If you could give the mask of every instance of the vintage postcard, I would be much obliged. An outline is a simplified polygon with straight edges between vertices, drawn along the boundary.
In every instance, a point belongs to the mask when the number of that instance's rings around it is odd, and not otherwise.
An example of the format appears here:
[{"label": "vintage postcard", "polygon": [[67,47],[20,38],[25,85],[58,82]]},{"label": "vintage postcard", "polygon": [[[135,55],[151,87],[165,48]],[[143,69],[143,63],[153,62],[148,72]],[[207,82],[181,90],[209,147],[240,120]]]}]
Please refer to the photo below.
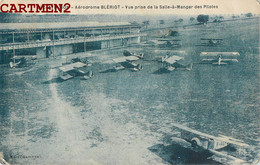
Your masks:
[{"label": "vintage postcard", "polygon": [[260,4],[258,0],[127,0],[66,0],[0,0],[0,165],[143,165],[196,164],[258,164],[260,155],[259,136],[259,106],[260,93],[259,82],[260,77],[259,52],[259,24]]}]

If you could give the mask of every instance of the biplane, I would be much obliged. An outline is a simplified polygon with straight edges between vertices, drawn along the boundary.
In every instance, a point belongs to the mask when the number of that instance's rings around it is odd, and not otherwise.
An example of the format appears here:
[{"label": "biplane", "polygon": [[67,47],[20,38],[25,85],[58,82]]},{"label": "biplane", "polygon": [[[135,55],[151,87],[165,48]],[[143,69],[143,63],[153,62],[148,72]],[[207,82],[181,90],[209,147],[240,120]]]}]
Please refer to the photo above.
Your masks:
[{"label": "biplane", "polygon": [[15,56],[10,59],[9,66],[11,68],[20,68],[25,67],[29,65],[28,61],[29,63],[29,61],[32,62],[32,60],[36,60],[37,58],[37,56],[35,55],[30,55],[22,56],[18,55],[20,56]]},{"label": "biplane", "polygon": [[139,71],[143,69],[142,65],[140,64],[135,63],[134,61],[140,60],[139,59],[139,57],[135,56],[127,56],[123,57],[120,57],[112,60],[116,63],[118,64],[115,66],[114,67],[114,71],[117,71],[125,69],[130,69],[132,71]]},{"label": "biplane", "polygon": [[129,52],[128,50],[124,50],[123,55],[126,56],[135,56],[142,59],[144,58],[144,53],[137,54],[135,53]]},{"label": "biplane", "polygon": [[165,42],[162,46],[161,44],[161,47],[172,47],[177,48],[182,46],[181,40],[177,39],[158,39],[158,41]]},{"label": "biplane", "polygon": [[177,55],[170,56],[166,55],[165,57],[162,57],[158,59],[158,62],[161,62],[165,64],[164,68],[162,69],[166,69],[165,70],[170,72],[178,68],[183,68],[181,69],[189,70],[189,72],[192,68],[192,63],[186,63],[188,62],[184,60],[184,57],[176,56]]},{"label": "biplane", "polygon": [[217,46],[221,44],[223,40],[224,39],[210,38],[201,38],[201,46]]},{"label": "biplane", "polygon": [[144,43],[142,43],[139,45],[146,46],[161,47],[166,47],[164,46],[168,43],[165,41],[151,40],[147,41]]},{"label": "biplane", "polygon": [[216,65],[225,65],[229,63],[236,62],[238,62],[238,59],[237,58],[241,55],[237,52],[201,52],[200,56],[201,58],[202,63],[208,63]]},{"label": "biplane", "polygon": [[77,58],[72,58],[71,61],[72,63],[81,62],[87,64],[87,66],[91,66],[92,65],[88,59],[87,57],[83,57],[79,58],[81,57],[75,57]]},{"label": "biplane", "polygon": [[81,76],[85,79],[89,79],[89,78],[93,77],[93,72],[87,69],[86,64],[80,62],[76,62],[76,63],[69,64],[59,67],[60,68],[58,69],[62,71],[62,75],[60,77],[63,81],[68,80],[76,76]]},{"label": "biplane", "polygon": [[165,39],[159,38],[156,40],[150,40],[146,42],[141,44],[141,45],[146,46],[151,46],[161,48],[178,48],[182,46],[181,40],[175,39]]},{"label": "biplane", "polygon": [[245,163],[245,161],[227,154],[225,154],[219,151],[220,150],[228,146],[231,146],[235,148],[238,147],[249,147],[249,145],[240,140],[230,137],[225,136],[223,135],[215,136],[204,133],[198,131],[184,126],[176,123],[172,125],[176,128],[180,130],[181,134],[180,138],[185,140],[186,141],[191,144],[193,150],[198,151],[205,151],[205,150],[209,152],[213,155],[226,158],[236,162],[239,163]]}]

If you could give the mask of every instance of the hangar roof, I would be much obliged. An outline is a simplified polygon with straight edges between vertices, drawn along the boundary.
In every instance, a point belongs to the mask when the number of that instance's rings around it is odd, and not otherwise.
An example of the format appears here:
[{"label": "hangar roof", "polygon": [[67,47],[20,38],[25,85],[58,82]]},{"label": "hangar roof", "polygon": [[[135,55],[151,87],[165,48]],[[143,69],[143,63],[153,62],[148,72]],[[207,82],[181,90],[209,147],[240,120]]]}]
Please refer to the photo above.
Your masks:
[{"label": "hangar roof", "polygon": [[138,27],[138,25],[135,25],[128,22],[101,22],[103,23],[97,22],[51,22],[43,23],[0,23],[0,32],[8,32],[13,31],[17,32],[18,31],[48,31],[52,30],[56,31],[58,30],[77,29],[91,29],[110,28],[115,27],[113,28],[124,27],[130,27],[128,26],[134,27]]}]

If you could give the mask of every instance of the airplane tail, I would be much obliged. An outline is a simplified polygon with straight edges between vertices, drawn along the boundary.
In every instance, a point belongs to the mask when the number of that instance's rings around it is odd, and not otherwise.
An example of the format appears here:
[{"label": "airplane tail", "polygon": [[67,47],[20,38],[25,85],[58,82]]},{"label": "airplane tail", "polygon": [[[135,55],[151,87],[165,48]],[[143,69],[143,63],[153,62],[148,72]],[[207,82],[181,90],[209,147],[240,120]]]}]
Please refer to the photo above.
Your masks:
[{"label": "airplane tail", "polygon": [[189,71],[192,70],[193,67],[193,63],[188,64],[185,68],[185,69]]},{"label": "airplane tail", "polygon": [[84,76],[83,77],[84,79],[88,79],[93,77],[93,73],[94,72],[90,71]]},{"label": "airplane tail", "polygon": [[165,61],[165,57],[161,57],[161,62],[164,62]]},{"label": "airplane tail", "polygon": [[144,58],[144,53],[142,53],[138,56],[141,58]]},{"label": "airplane tail", "polygon": [[91,71],[89,71],[88,74],[89,77],[93,77],[93,72]]},{"label": "airplane tail", "polygon": [[161,62],[163,62],[168,58],[167,54],[166,56],[161,58]]},{"label": "airplane tail", "polygon": [[143,68],[141,64],[138,64],[137,67],[138,70],[142,70]]},{"label": "airplane tail", "polygon": [[23,62],[21,61],[20,61],[16,63],[12,62],[9,63],[10,68],[14,68],[18,66]]}]

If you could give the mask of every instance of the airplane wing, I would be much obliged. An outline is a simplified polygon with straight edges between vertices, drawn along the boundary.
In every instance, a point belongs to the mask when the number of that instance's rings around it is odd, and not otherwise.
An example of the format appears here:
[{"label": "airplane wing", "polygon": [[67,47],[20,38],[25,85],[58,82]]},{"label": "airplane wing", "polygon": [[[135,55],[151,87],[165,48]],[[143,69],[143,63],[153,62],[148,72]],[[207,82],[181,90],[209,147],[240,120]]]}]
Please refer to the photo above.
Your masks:
[{"label": "airplane wing", "polygon": [[185,58],[178,56],[173,55],[175,56],[171,56],[165,59],[164,62],[171,64],[175,63],[175,62]]},{"label": "airplane wing", "polygon": [[158,41],[156,40],[150,40],[146,42],[144,43],[146,44],[154,44]]},{"label": "airplane wing", "polygon": [[59,68],[62,72],[66,72],[79,68],[86,66],[86,64],[80,62],[76,62],[76,63],[69,64],[59,67]]},{"label": "airplane wing", "polygon": [[180,129],[197,135],[203,138],[211,139],[224,142],[227,143],[232,144],[243,147],[248,147],[249,145],[244,143],[242,140],[234,140],[234,138],[228,137],[223,136],[223,135],[218,137],[214,136],[204,133],[200,132],[195,130],[181,125],[176,123],[174,123],[173,126]]},{"label": "airplane wing", "polygon": [[201,40],[222,40],[224,39],[211,38],[201,38]]},{"label": "airplane wing", "polygon": [[134,61],[139,60],[139,58],[135,56],[123,56],[125,57],[120,57],[112,60],[115,61],[113,62],[120,63],[128,61]]},{"label": "airplane wing", "polygon": [[75,72],[76,71],[81,74],[85,75],[86,74],[90,71],[88,67],[84,67],[82,68],[75,68]]},{"label": "airplane wing", "polygon": [[162,44],[166,44],[167,42],[166,41],[156,40],[152,40],[147,42],[149,44],[156,44],[157,45]]},{"label": "airplane wing", "polygon": [[226,57],[237,57],[241,55],[237,52],[201,52],[200,56],[203,57],[218,57],[220,55],[223,57],[221,58]]},{"label": "airplane wing", "polygon": [[236,59],[228,59],[224,58],[226,59],[221,59],[221,61],[226,62],[230,62],[228,61],[234,62],[238,62],[238,60]]},{"label": "airplane wing", "polygon": [[129,56],[125,59],[128,61],[135,61],[140,59],[136,56]]},{"label": "airplane wing", "polygon": [[209,149],[209,153],[210,152],[215,155],[222,157],[224,157],[230,159],[234,161],[233,164],[235,163],[240,164],[245,164],[246,162],[244,160],[234,157],[230,155],[228,155],[224,153],[219,152],[211,149]]},{"label": "airplane wing", "polygon": [[182,40],[176,39],[158,39],[158,41],[180,41]]},{"label": "airplane wing", "polygon": [[216,57],[215,59],[209,58],[205,59],[202,59],[203,62],[216,62],[217,61]]},{"label": "airplane wing", "polygon": [[64,74],[66,75],[61,75],[60,77],[63,81],[68,80],[72,78],[73,78],[73,76],[69,74]]},{"label": "airplane wing", "polygon": [[126,61],[126,57],[120,57],[112,60],[117,63],[125,62]]}]

